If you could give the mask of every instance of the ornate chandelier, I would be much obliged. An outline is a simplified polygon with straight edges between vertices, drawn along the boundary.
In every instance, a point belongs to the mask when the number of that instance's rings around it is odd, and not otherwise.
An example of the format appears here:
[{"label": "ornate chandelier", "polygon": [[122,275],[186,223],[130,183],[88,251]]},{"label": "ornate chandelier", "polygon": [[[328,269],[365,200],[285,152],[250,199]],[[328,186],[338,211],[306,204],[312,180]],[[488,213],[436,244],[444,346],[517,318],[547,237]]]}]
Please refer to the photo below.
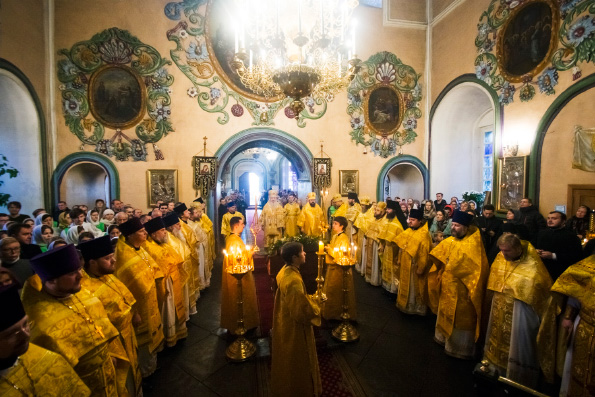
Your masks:
[{"label": "ornate chandelier", "polygon": [[290,2],[279,0],[235,0],[236,12],[232,22],[235,29],[235,54],[231,65],[233,72],[237,74],[243,84],[251,90],[267,99],[275,100],[282,96],[293,99],[290,105],[296,119],[304,108],[302,99],[309,96],[316,100],[324,99],[330,102],[336,93],[347,86],[354,74],[359,63],[355,50],[355,21],[350,21],[352,12],[359,3],[355,0],[297,0]]}]

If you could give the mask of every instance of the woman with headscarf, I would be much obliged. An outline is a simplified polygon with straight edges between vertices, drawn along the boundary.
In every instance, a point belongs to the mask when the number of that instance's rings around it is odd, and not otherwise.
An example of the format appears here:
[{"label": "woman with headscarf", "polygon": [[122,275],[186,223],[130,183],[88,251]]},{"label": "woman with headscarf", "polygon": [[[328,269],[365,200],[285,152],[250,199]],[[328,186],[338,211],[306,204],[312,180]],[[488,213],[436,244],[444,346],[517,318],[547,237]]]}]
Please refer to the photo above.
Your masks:
[{"label": "woman with headscarf", "polygon": [[87,212],[86,221],[94,227],[102,232],[105,232],[106,230],[105,224],[100,221],[99,217],[99,213],[96,209],[92,209]]},{"label": "woman with headscarf", "polygon": [[66,234],[72,222],[69,213],[65,211],[65,212],[60,213],[58,221],[59,225],[58,224],[59,228],[62,232],[66,231]]},{"label": "woman with headscarf", "polygon": [[73,226],[69,228],[67,233],[66,234],[63,230],[62,235],[63,239],[69,244],[73,244],[77,245],[78,243],[79,238],[79,234],[83,232],[85,227],[81,226],[77,226],[73,225]]},{"label": "woman with headscarf", "polygon": [[53,234],[54,232],[52,227],[43,224],[42,225],[38,225],[33,228],[32,243],[38,245],[41,249],[42,252],[46,252],[48,249],[47,247],[51,240],[54,236]]},{"label": "woman with headscarf", "polygon": [[52,215],[51,215],[47,213],[43,213],[38,215],[35,219],[35,226],[44,225],[50,226],[52,228],[54,237],[58,237],[60,234],[60,229],[56,226],[54,221]]},{"label": "woman with headscarf", "polygon": [[115,212],[111,209],[105,209],[103,212],[102,219],[101,217],[100,223],[104,224],[105,229],[106,228],[113,224],[114,224],[114,222]]},{"label": "woman with headscarf", "polygon": [[434,219],[436,215],[436,212],[434,204],[431,200],[427,200],[424,205],[423,210],[423,218],[427,221],[428,225],[428,227],[431,227],[433,223]]},{"label": "woman with headscarf", "polygon": [[582,240],[584,239],[589,228],[590,216],[591,210],[588,206],[580,205],[577,210],[576,214],[569,219],[566,223],[566,228],[571,230]]},{"label": "woman with headscarf", "polygon": [[434,233],[438,232],[442,232],[445,238],[451,236],[451,225],[452,221],[446,217],[445,211],[439,209],[436,213],[434,220],[430,228],[430,232],[434,237]]}]

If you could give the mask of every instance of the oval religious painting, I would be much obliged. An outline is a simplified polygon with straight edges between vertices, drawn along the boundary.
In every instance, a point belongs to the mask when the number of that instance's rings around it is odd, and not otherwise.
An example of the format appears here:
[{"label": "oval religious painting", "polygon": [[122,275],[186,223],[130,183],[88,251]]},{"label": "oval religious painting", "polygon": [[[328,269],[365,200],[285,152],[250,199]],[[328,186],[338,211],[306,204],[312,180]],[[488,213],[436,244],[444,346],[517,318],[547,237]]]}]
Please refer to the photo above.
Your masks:
[{"label": "oval religious painting", "polygon": [[[205,29],[205,34],[207,49],[209,53],[211,61],[218,75],[235,91],[252,100],[263,102],[273,102],[282,99],[282,96],[267,98],[256,93],[242,83],[240,78],[233,70],[231,64],[234,58],[235,52],[235,33],[237,28],[234,24],[241,20],[241,8],[236,0],[209,0],[207,7]],[[260,51],[258,51],[258,46],[268,44],[267,40],[262,41],[257,38],[254,31],[247,29],[245,39],[247,52],[253,47],[253,60],[254,64],[258,63]],[[247,67],[248,59],[243,63]]]},{"label": "oval religious painting", "polygon": [[497,54],[502,73],[507,80],[513,82],[523,82],[523,76],[532,77],[541,72],[549,62],[553,52],[556,48],[558,19],[557,8],[550,0],[531,0],[512,9],[511,13],[499,34],[498,49]]},{"label": "oval religious painting", "polygon": [[387,135],[395,131],[399,126],[401,121],[402,105],[402,100],[398,91],[391,87],[387,86],[378,86],[372,89],[364,106],[365,107],[366,125],[378,135]]},{"label": "oval religious painting", "polygon": [[144,83],[138,74],[131,68],[121,65],[107,65],[97,70],[92,76],[89,85],[89,96],[90,110],[97,121],[110,128],[124,129],[135,125],[142,120],[145,113],[146,92]]}]

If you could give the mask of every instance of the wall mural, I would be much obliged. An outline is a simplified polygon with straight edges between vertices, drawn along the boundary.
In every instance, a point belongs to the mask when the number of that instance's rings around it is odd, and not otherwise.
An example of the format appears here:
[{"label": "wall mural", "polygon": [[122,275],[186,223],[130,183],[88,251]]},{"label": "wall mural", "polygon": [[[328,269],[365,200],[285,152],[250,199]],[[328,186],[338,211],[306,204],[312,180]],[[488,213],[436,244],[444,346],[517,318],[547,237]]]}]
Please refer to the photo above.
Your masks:
[{"label": "wall mural", "polygon": [[595,0],[492,0],[490,5],[480,18],[475,44],[478,52],[475,62],[476,76],[498,91],[500,102],[505,105],[512,103],[518,90],[520,102],[529,101],[535,97],[537,88],[540,94],[554,95],[560,72],[572,70],[573,81],[581,77],[580,62],[592,62],[595,55],[595,17]]},{"label": "wall mural", "polygon": [[418,105],[422,98],[422,89],[419,79],[421,75],[416,73],[412,67],[404,64],[393,54],[388,52],[381,52],[372,56],[366,61],[359,64],[359,70],[347,90],[348,98],[347,112],[350,116],[351,126],[350,138],[358,144],[369,146],[374,154],[386,158],[397,153],[402,154],[402,146],[413,143],[416,137],[417,120],[423,115]]},{"label": "wall mural", "polygon": [[[281,110],[287,118],[295,118],[294,112],[287,106],[292,102],[291,98],[277,98],[271,102],[247,89],[233,73],[230,63],[233,59],[234,45],[234,37],[225,26],[229,21],[229,12],[221,1],[205,0],[186,0],[178,2],[171,2],[166,5],[164,11],[166,16],[173,21],[180,21],[176,26],[167,32],[168,39],[176,44],[176,48],[170,51],[172,60],[193,84],[187,91],[188,97],[196,99],[200,108],[209,113],[221,114],[216,120],[223,125],[230,121],[230,112],[235,117],[241,117],[247,113],[253,118],[252,126],[270,126],[275,124],[274,119]],[[298,116],[297,123],[298,127],[305,127],[307,119],[319,119],[326,113],[327,105],[334,98],[316,98],[308,97],[304,99],[306,107]]]},{"label": "wall mural", "polygon": [[[72,133],[76,135],[81,142],[81,151],[87,145],[95,146],[95,151],[113,157],[120,161],[127,161],[130,157],[135,161],[147,161],[147,144],[152,145],[155,155],[155,160],[164,160],[163,154],[157,146],[158,141],[174,129],[170,121],[170,88],[174,79],[164,67],[172,62],[162,57],[155,48],[143,43],[126,31],[114,27],[94,35],[91,39],[74,44],[70,50],[64,48],[58,52],[65,58],[58,60],[58,78],[61,83],[60,87],[65,121]],[[131,138],[122,131],[135,127],[136,138]],[[115,134],[110,138],[106,138],[106,127],[115,130]]]}]

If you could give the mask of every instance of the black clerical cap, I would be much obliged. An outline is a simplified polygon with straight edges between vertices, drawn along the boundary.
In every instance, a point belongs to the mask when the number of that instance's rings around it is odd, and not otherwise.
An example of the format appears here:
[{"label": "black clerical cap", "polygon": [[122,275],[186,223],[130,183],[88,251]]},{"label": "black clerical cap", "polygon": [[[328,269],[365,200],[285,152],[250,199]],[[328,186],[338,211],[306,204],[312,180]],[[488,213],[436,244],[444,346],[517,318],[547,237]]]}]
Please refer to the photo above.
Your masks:
[{"label": "black clerical cap", "polygon": [[423,210],[414,208],[412,208],[409,213],[409,217],[412,218],[420,220],[423,220]]},{"label": "black clerical cap", "polygon": [[73,244],[67,244],[69,245],[62,246],[38,255],[29,260],[34,271],[41,279],[44,282],[55,279],[63,275],[79,270],[81,265],[77,250]]},{"label": "black clerical cap", "polygon": [[192,201],[194,202],[198,202],[202,204],[204,204],[204,199],[203,201],[202,197],[199,197],[194,200]]},{"label": "black clerical cap", "polygon": [[82,254],[85,261],[87,262],[92,259],[96,260],[97,259],[104,257],[114,252],[109,235],[106,235],[101,237],[81,243],[76,247]]},{"label": "black clerical cap", "polygon": [[173,212],[174,213],[170,213],[163,218],[164,227],[169,227],[174,225],[180,222],[179,218],[177,213]]},{"label": "black clerical cap", "polygon": [[387,209],[391,209],[394,211],[398,210],[396,209],[399,208],[400,208],[400,204],[398,202],[391,200],[387,200],[386,203]]},{"label": "black clerical cap", "polygon": [[13,284],[0,287],[0,305],[2,308],[2,314],[0,317],[0,332],[9,328],[24,318],[26,314],[19,296],[17,285]]},{"label": "black clerical cap", "polygon": [[184,213],[187,209],[187,207],[184,202],[173,208],[174,212],[175,212],[180,215]]},{"label": "black clerical cap", "polygon": [[452,217],[452,222],[460,224],[464,226],[469,226],[472,222],[474,217],[470,214],[457,210],[456,209]]},{"label": "black clerical cap", "polygon": [[144,228],[144,225],[141,223],[139,218],[133,217],[133,218],[119,225],[120,232],[126,237],[131,235],[140,230]]},{"label": "black clerical cap", "polygon": [[151,234],[157,231],[166,227],[162,217],[157,217],[147,221],[144,225],[146,230],[148,234]]},{"label": "black clerical cap", "polygon": [[358,199],[358,197],[357,193],[353,192],[348,192],[348,196],[347,194],[348,199],[358,200],[356,199]]},{"label": "black clerical cap", "polygon": [[234,206],[236,206],[236,202],[235,201],[231,201],[226,204],[226,205],[228,208]]}]

